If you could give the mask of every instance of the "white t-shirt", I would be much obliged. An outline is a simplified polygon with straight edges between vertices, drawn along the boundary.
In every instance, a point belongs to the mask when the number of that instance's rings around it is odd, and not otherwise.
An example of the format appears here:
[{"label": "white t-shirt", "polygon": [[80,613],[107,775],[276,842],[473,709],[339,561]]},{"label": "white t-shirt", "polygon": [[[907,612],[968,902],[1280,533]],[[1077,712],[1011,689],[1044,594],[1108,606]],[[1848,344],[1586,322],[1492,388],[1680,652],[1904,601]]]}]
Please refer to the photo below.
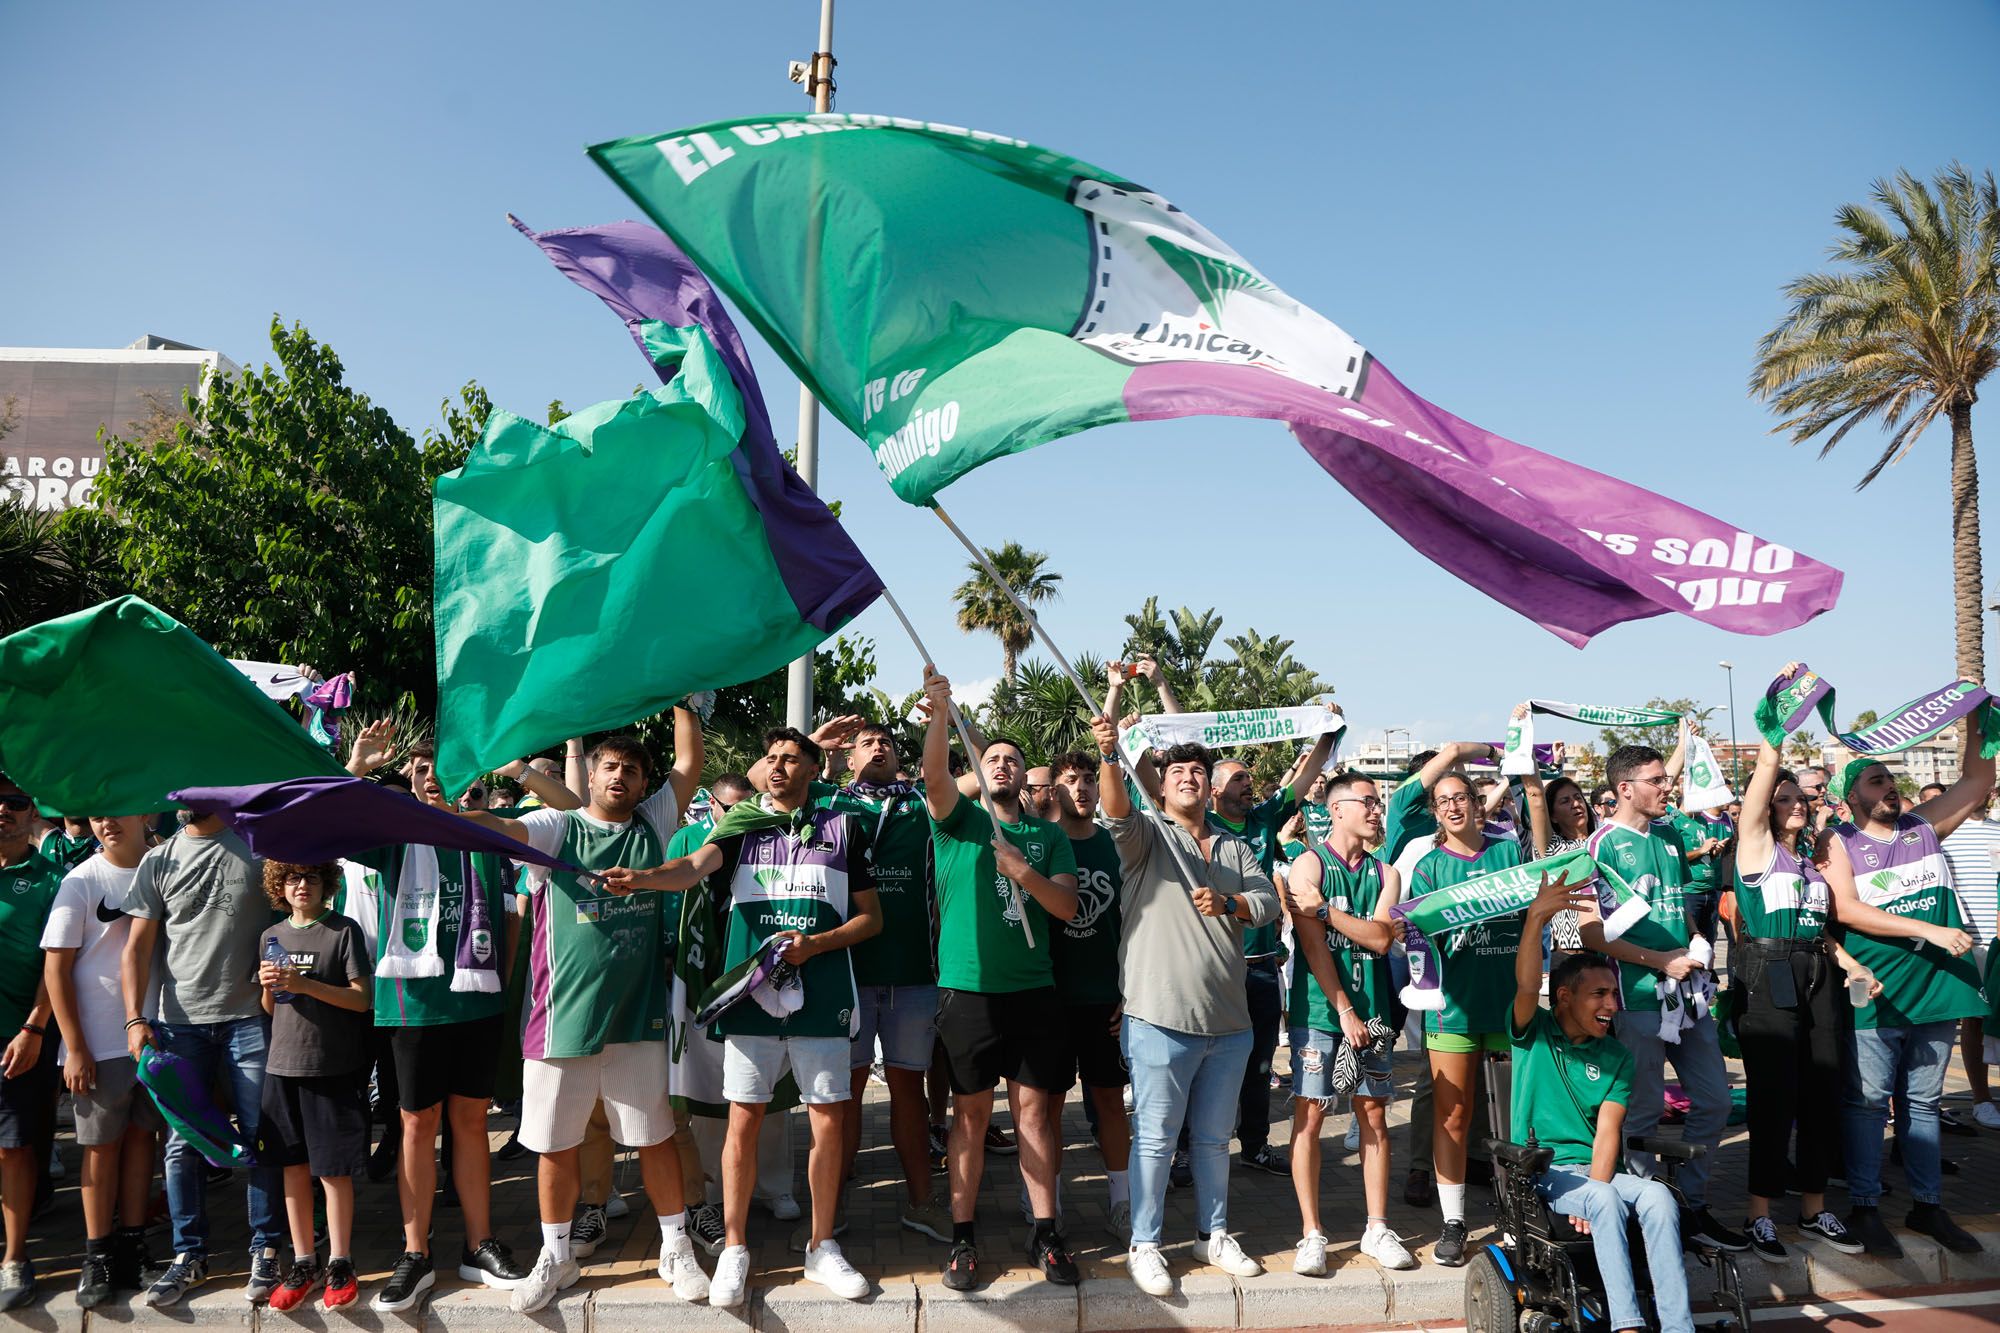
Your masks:
[{"label": "white t-shirt", "polygon": [[1995,937],[2000,895],[2000,821],[1989,816],[1966,821],[1940,844],[1951,866],[1953,881],[1962,906],[1969,918],[1968,931],[1982,945]]},{"label": "white t-shirt", "polygon": [[[614,831],[626,828],[630,821],[612,822],[596,820],[581,809],[570,811],[542,808],[525,812],[517,817],[528,833],[530,845],[547,855],[556,855],[562,847],[568,814],[573,813],[600,829]],[[664,845],[679,826],[679,810],[671,782],[663,782],[658,790],[641,802],[634,814],[645,818]],[[536,895],[545,887],[549,873],[546,867],[530,865],[523,890]]]},{"label": "white t-shirt", "polygon": [[[98,853],[68,873],[56,891],[40,942],[43,949],[76,949],[73,974],[80,1020],[92,1061],[128,1057],[120,973],[122,954],[131,929],[131,919],[122,912],[136,869],[120,869]],[[143,1015],[156,1018],[158,1007],[159,968],[155,967]]]}]

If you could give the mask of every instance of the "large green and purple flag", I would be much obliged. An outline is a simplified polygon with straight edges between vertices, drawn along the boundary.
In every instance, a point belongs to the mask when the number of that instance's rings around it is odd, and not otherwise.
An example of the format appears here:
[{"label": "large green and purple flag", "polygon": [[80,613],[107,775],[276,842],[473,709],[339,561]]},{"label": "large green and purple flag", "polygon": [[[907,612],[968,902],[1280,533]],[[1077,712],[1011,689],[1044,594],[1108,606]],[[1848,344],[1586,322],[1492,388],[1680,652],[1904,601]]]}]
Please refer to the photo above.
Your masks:
[{"label": "large green and purple flag", "polygon": [[1321,466],[1430,560],[1574,644],[1625,621],[1676,611],[1732,631],[1767,634],[1794,627],[1834,606],[1842,575],[1796,551],[1614,478],[1519,445],[1447,413],[1408,390],[1350,334],[1292,298],[1167,198],[1106,170],[1015,138],[872,114],[815,114],[717,122],[696,129],[600,144],[590,154],[737,304],[842,423],[865,441],[898,496],[919,504],[981,464],[1096,425],[1207,413],[1282,419]]},{"label": "large green and purple flag", "polygon": [[664,709],[690,693],[751,681],[812,650],[880,595],[881,580],[828,510],[791,473],[767,431],[746,430],[746,403],[733,372],[700,323],[649,326],[645,343],[666,384],[650,392],[588,408],[547,428],[496,409],[467,464],[435,485],[435,629],[439,664],[438,779],[448,793],[462,791],[480,772],[579,734],[621,726]]}]

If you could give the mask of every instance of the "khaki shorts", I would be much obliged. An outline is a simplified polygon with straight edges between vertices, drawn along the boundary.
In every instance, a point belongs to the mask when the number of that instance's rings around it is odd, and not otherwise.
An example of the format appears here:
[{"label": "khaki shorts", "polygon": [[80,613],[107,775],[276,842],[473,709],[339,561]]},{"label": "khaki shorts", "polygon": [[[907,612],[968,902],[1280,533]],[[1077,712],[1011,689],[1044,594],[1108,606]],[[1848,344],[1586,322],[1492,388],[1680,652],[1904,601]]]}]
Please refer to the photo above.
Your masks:
[{"label": "khaki shorts", "polygon": [[595,1106],[601,1099],[612,1139],[631,1148],[651,1147],[671,1137],[675,1126],[668,1098],[668,1059],[665,1041],[615,1043],[590,1056],[524,1062],[519,1140],[536,1153],[561,1152],[581,1144]]},{"label": "khaki shorts", "polygon": [[99,1146],[118,1143],[129,1125],[149,1131],[163,1128],[164,1124],[149,1095],[137,1081],[135,1060],[127,1056],[95,1062],[95,1087],[85,1095],[72,1095],[76,1136],[79,1146]]}]

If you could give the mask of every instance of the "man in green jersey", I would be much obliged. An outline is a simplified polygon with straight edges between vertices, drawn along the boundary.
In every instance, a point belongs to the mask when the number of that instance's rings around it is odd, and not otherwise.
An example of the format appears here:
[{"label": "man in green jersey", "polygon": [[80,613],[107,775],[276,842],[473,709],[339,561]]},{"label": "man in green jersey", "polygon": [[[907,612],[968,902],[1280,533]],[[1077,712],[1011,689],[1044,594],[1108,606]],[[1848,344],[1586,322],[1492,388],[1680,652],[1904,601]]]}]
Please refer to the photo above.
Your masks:
[{"label": "man in green jersey", "polygon": [[890,1138],[906,1181],[900,1225],[948,1244],[952,1235],[948,1208],[934,1194],[928,1159],[924,1079],[934,1055],[938,1001],[934,948],[936,905],[932,866],[930,820],[920,787],[897,779],[901,764],[892,727],[871,721],[855,730],[849,755],[850,779],[838,788],[816,783],[815,797],[860,821],[867,833],[869,869],[882,910],[882,931],[850,950],[859,998],[858,1029],[850,1048],[851,1098],[845,1105],[847,1174],[851,1174],[860,1143],[864,1094],[878,1040],[890,1099]]},{"label": "man in green jersey", "polygon": [[681,805],[696,789],[703,751],[698,718],[684,706],[675,708],[676,764],[657,792],[645,794],[653,761],[634,736],[614,735],[601,740],[584,756],[589,799],[582,810],[537,809],[512,819],[477,810],[461,814],[582,869],[582,873],[536,869],[529,877],[522,910],[527,938],[529,982],[523,1010],[523,1086],[520,1140],[539,1155],[537,1190],[544,1245],[530,1274],[510,1295],[516,1313],[537,1311],[580,1277],[569,1240],[580,1187],[578,1149],[600,1100],[614,1139],[636,1150],[644,1185],[662,1225],[659,1273],[681,1300],[705,1297],[709,1288],[688,1235],[678,1151],[669,1140],[676,1127],[668,1101],[667,976],[660,959],[659,897],[616,893],[601,877],[612,868],[650,868],[661,863]]},{"label": "man in green jersey", "polygon": [[1649,1328],[1635,1291],[1627,1224],[1636,1215],[1644,1241],[1660,1333],[1693,1333],[1677,1205],[1666,1184],[1623,1171],[1623,1149],[1634,1077],[1632,1054],[1610,1035],[1620,1000],[1617,970],[1602,954],[1568,954],[1548,976],[1550,1009],[1541,1009],[1543,933],[1558,912],[1575,910],[1587,937],[1599,918],[1592,896],[1560,878],[1545,882],[1523,921],[1510,1020],[1513,1055],[1511,1119],[1516,1142],[1529,1137],[1552,1151],[1552,1160],[1536,1187],[1553,1212],[1570,1218],[1576,1230],[1591,1237],[1613,1333]]},{"label": "man in green jersey", "polygon": [[1050,961],[1053,923],[1073,919],[1078,909],[1076,865],[1070,843],[1059,828],[1029,815],[1020,801],[1027,765],[1017,745],[995,740],[976,758],[992,800],[990,810],[962,797],[949,768],[951,683],[927,664],[924,685],[931,708],[922,765],[926,806],[931,819],[939,916],[939,1032],[954,1102],[949,1145],[953,1240],[943,1279],[954,1290],[969,1290],[980,1282],[974,1220],[995,1085],[1005,1078],[1020,1146],[1020,1165],[1035,1216],[1029,1255],[1049,1280],[1072,1286],[1081,1279],[1057,1227],[1055,1206],[1060,1147],[1059,1108],[1074,1075]]},{"label": "man in green jersey", "polygon": [[1402,895],[1398,872],[1367,852],[1383,833],[1383,806],[1374,781],[1358,773],[1342,772],[1331,779],[1325,793],[1332,820],[1325,841],[1300,852],[1286,878],[1287,906],[1293,917],[1300,956],[1294,966],[1289,1012],[1294,1104],[1291,1168],[1304,1231],[1294,1259],[1294,1272],[1315,1276],[1325,1275],[1327,1238],[1319,1225],[1320,1136],[1324,1119],[1339,1091],[1333,1082],[1341,1043],[1350,1048],[1359,1078],[1349,1089],[1360,1130],[1366,1224],[1359,1248],[1387,1269],[1410,1269],[1417,1265],[1386,1219],[1390,1156],[1386,1114],[1391,1094],[1391,1042],[1375,1043],[1369,1021],[1392,1026],[1392,985],[1387,957],[1396,933],[1389,914]]},{"label": "man in green jersey", "polygon": [[0,774],[0,1037],[5,1043],[0,1052],[0,1214],[4,1214],[5,1256],[0,1265],[0,1310],[16,1310],[34,1298],[34,1271],[26,1253],[30,1215],[36,1198],[40,1163],[54,1130],[53,1115],[57,1094],[57,1041],[46,1034],[53,1012],[46,985],[40,943],[48,913],[64,876],[64,867],[37,852],[30,836],[33,802],[12,780]]},{"label": "man in green jersey", "polygon": [[1093,1123],[1106,1169],[1111,1230],[1129,1243],[1131,1231],[1129,1180],[1130,1129],[1122,1101],[1128,1075],[1119,1042],[1122,1008],[1118,979],[1121,872],[1119,852],[1108,830],[1095,822],[1099,806],[1099,763],[1095,755],[1068,751],[1050,763],[1061,829],[1070,841],[1077,869],[1079,911],[1056,929],[1052,937],[1052,966],[1079,1078],[1094,1115]]},{"label": "man in green jersey", "polygon": [[[1617,1016],[1617,1035],[1634,1056],[1634,1075],[1627,1122],[1632,1136],[1652,1136],[1664,1112],[1664,1074],[1669,1059],[1690,1103],[1681,1136],[1710,1150],[1684,1165],[1678,1178],[1688,1211],[1682,1222],[1689,1239],[1716,1249],[1748,1250],[1748,1237],[1719,1223],[1707,1208],[1707,1185],[1715,1150],[1725,1130],[1732,1102],[1714,1018],[1690,1009],[1685,1021],[1662,1007],[1671,983],[1693,983],[1707,965],[1704,940],[1691,952],[1694,936],[1683,898],[1690,880],[1682,847],[1665,818],[1671,784],[1663,756],[1651,746],[1629,745],[1613,750],[1606,763],[1606,778],[1618,801],[1612,814],[1591,836],[1588,847],[1602,877],[1625,897],[1620,912],[1638,915],[1611,941],[1602,919],[1581,926],[1584,947],[1618,961],[1624,1008]],[[1633,1152],[1629,1163],[1634,1174],[1651,1176],[1658,1165],[1651,1154]],[[1661,1031],[1664,1021],[1679,1024],[1673,1040]]]},{"label": "man in green jersey", "polygon": [[695,853],[650,870],[613,870],[605,876],[614,891],[643,888],[679,894],[709,880],[725,924],[724,968],[738,967],[775,941],[783,943],[783,963],[797,969],[798,1003],[771,1012],[759,995],[724,1010],[710,1026],[723,1044],[723,1093],[731,1108],[722,1164],[726,1238],[710,1294],[714,1306],[734,1306],[745,1298],[748,1277],[747,1222],[763,1116],[787,1067],[795,1075],[810,1124],[811,1219],[804,1275],[849,1300],[866,1296],[870,1285],[845,1259],[832,1234],[843,1166],[844,1115],[839,1104],[850,1098],[849,1047],[857,1017],[850,947],[879,933],[882,918],[865,857],[866,828],[859,818],[812,799],[811,786],[824,765],[821,747],[794,728],[767,732],[762,773],[768,785],[761,797],[735,805]]}]

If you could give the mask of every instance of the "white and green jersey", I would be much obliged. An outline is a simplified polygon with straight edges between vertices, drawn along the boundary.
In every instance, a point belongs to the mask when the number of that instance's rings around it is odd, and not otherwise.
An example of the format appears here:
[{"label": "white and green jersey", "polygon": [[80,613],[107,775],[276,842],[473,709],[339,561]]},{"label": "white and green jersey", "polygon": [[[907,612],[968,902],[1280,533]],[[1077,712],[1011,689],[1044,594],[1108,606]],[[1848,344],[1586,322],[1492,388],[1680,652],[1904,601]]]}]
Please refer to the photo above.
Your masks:
[{"label": "white and green jersey", "polygon": [[[1855,1028],[1904,1027],[1984,1015],[1987,1008],[1979,993],[1981,978],[1972,954],[1955,959],[1934,946],[1908,937],[1880,938],[1847,929],[1843,942],[1855,959],[1869,968],[1883,985],[1882,995],[1855,1012]],[[1965,928],[1948,861],[1930,823],[1918,815],[1902,814],[1889,839],[1878,839],[1848,824],[1835,825],[1832,831],[1842,842],[1850,860],[1856,891],[1862,903],[1914,922]]]}]

